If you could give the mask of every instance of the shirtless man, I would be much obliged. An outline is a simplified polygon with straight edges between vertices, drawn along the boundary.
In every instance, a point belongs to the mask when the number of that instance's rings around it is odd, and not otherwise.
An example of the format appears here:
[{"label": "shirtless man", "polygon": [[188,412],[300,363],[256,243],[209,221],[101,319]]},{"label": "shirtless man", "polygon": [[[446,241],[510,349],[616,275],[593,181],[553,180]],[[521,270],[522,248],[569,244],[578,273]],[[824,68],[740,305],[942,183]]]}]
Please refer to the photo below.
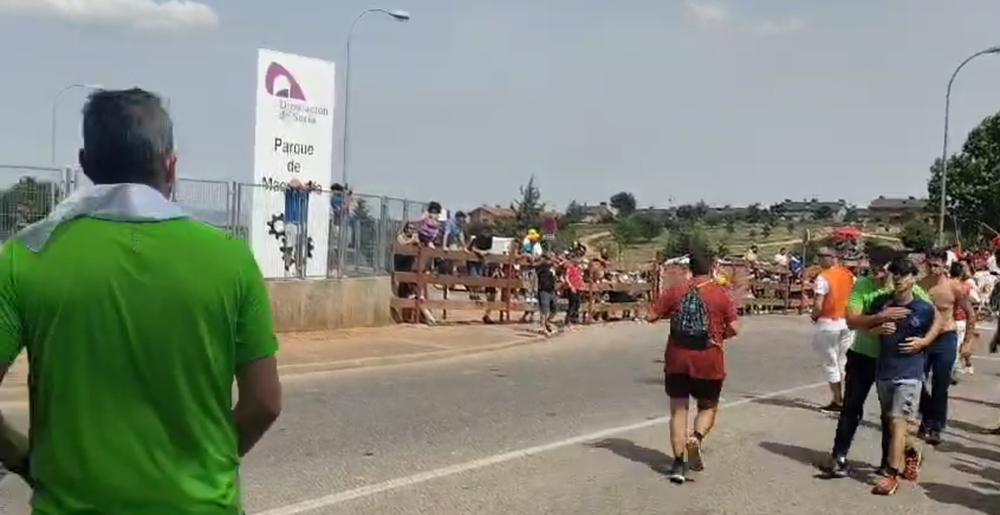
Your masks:
[{"label": "shirtless man", "polygon": [[[943,330],[934,343],[926,349],[926,377],[920,403],[921,424],[918,435],[926,440],[928,444],[936,446],[942,442],[941,434],[947,423],[948,393],[951,382],[951,371],[956,358],[956,353],[966,354],[971,353],[971,347],[975,331],[975,312],[968,297],[960,286],[950,279],[947,264],[948,258],[946,250],[932,250],[926,254],[925,259],[927,268],[925,277],[921,279],[920,285],[930,296],[934,305],[942,319]],[[966,329],[962,343],[958,341],[957,325],[955,319],[955,309],[965,312]]]}]

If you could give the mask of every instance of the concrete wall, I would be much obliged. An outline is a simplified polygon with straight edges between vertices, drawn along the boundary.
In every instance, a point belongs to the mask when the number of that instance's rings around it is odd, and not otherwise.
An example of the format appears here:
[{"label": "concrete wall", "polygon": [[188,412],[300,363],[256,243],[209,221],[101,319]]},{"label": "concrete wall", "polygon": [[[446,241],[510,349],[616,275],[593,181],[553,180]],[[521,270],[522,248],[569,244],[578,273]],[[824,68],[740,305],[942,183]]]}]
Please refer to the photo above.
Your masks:
[{"label": "concrete wall", "polygon": [[388,276],[334,279],[280,280],[268,282],[276,332],[285,332],[321,330],[357,327],[366,327],[386,325],[393,323],[390,312],[391,282]]}]

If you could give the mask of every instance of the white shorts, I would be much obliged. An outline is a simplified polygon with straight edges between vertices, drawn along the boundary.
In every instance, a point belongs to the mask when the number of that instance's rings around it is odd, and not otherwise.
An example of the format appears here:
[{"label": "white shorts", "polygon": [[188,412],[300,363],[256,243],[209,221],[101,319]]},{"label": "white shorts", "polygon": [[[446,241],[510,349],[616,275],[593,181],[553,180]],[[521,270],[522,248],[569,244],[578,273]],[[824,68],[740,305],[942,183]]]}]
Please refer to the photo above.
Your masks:
[{"label": "white shorts", "polygon": [[831,383],[838,383],[843,380],[847,357],[847,353],[854,341],[854,332],[848,329],[839,330],[818,330],[814,335],[813,346],[821,358],[826,380]]}]

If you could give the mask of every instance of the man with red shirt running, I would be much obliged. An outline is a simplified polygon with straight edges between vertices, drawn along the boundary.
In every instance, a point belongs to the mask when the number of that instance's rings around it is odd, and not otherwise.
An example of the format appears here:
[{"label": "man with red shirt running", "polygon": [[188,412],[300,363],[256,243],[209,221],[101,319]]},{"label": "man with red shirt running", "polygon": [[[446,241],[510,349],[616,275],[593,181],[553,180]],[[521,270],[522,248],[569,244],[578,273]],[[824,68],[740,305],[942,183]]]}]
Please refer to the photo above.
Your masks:
[{"label": "man with red shirt running", "polygon": [[[672,320],[665,352],[665,390],[670,399],[671,422],[670,431],[674,461],[668,473],[670,481],[676,484],[684,484],[688,470],[703,471],[702,442],[714,425],[726,372],[723,341],[736,335],[738,331],[738,319],[735,304],[725,290],[712,279],[713,260],[707,256],[693,255],[689,257],[689,267],[692,277],[688,282],[672,287],[663,293],[651,310],[648,320],[652,322],[665,318]],[[698,410],[693,429],[689,434],[688,415],[690,398],[695,398]]]}]

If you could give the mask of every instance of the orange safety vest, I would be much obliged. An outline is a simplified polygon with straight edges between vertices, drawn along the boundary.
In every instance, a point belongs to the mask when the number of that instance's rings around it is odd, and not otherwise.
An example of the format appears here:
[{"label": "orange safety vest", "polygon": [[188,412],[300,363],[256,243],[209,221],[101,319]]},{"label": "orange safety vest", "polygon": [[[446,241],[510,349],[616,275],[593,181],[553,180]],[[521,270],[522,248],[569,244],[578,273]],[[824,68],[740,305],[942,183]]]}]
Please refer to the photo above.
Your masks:
[{"label": "orange safety vest", "polygon": [[846,268],[840,265],[836,265],[820,273],[821,277],[825,278],[829,285],[829,291],[825,296],[819,318],[834,320],[840,320],[845,318],[846,313],[846,309],[854,282],[854,275]]}]

